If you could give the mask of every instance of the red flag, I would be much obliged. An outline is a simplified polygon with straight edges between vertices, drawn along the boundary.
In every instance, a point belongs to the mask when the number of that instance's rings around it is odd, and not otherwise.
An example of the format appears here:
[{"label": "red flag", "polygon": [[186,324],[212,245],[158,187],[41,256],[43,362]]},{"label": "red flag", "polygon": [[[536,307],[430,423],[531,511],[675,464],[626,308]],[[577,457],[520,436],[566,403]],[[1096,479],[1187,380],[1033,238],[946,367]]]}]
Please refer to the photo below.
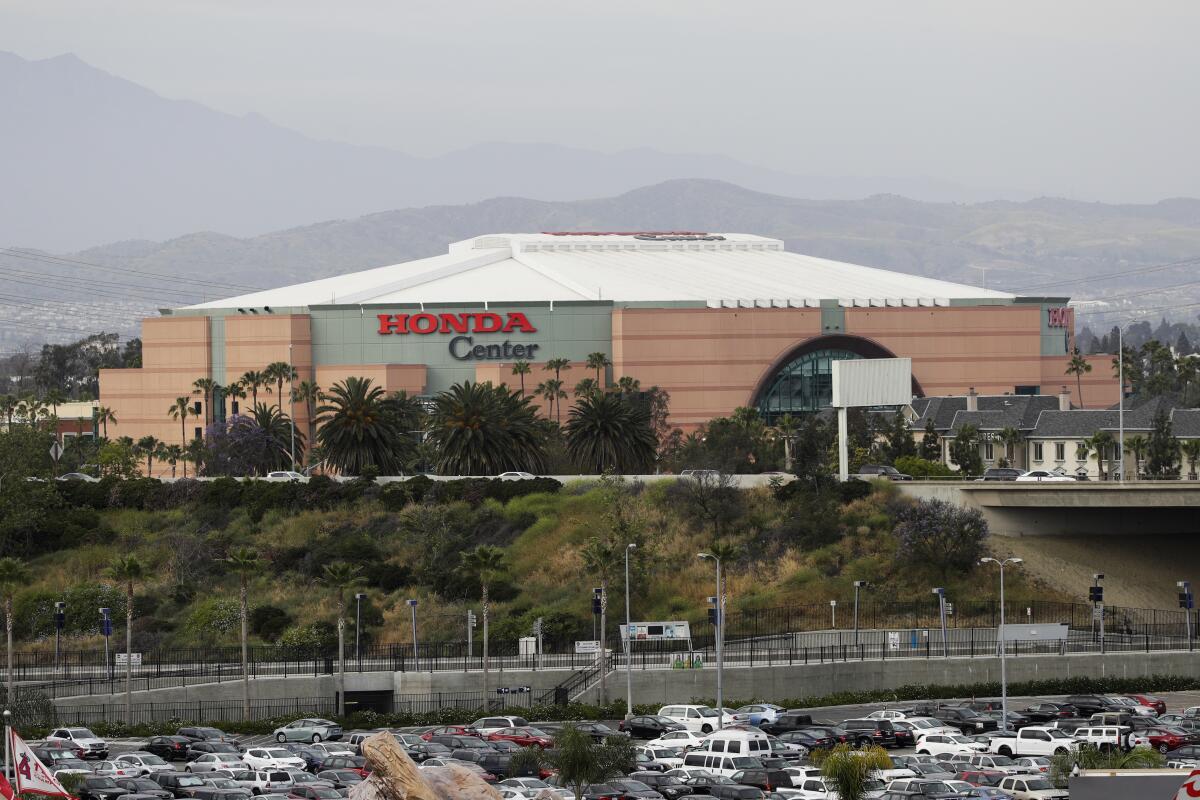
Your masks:
[{"label": "red flag", "polygon": [[12,760],[16,782],[16,792],[21,793],[30,793],[60,797],[72,797],[46,768],[28,746],[17,734],[15,730],[10,728],[9,732],[10,756]]},{"label": "red flag", "polygon": [[9,783],[4,775],[0,774],[0,797],[2,797],[6,800],[13,800],[14,796],[14,792],[12,787]]}]

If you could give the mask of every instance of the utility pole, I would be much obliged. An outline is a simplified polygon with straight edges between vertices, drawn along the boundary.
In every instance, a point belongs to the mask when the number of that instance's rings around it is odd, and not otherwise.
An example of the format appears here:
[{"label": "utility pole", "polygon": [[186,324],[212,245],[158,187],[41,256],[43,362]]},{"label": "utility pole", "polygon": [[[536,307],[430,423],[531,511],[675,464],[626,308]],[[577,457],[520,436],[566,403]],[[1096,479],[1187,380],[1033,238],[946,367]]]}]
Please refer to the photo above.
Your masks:
[{"label": "utility pole", "polygon": [[716,581],[717,593],[713,600],[715,612],[714,625],[715,648],[717,664],[717,697],[718,713],[717,724],[718,730],[722,729],[724,713],[723,706],[723,641],[724,619],[724,598],[722,577],[721,560],[715,555],[703,552],[696,555],[701,559],[712,559],[716,566]]},{"label": "utility pole", "polygon": [[1000,645],[1002,701],[1002,715],[1001,724],[1004,731],[1008,731],[1008,718],[1006,668],[1006,658],[1007,646],[1005,626],[1004,577],[1004,569],[1007,564],[1018,565],[1024,562],[1022,558],[1009,558],[1001,560],[988,557],[980,560],[980,564],[992,563],[998,565],[1000,578],[1000,625],[997,638]]},{"label": "utility pole", "polygon": [[475,614],[472,610],[468,609],[466,613],[466,635],[468,659],[473,658],[473,632],[477,622]]},{"label": "utility pole", "polygon": [[62,632],[65,626],[65,602],[60,601],[54,603],[55,611],[54,615],[55,621],[55,657],[54,664],[56,677],[60,670],[60,641]]},{"label": "utility pole", "polygon": [[361,626],[361,603],[368,596],[364,593],[355,593],[356,607],[355,649],[356,659],[361,669],[361,640],[360,636]]},{"label": "utility pole", "polygon": [[948,656],[947,645],[946,609],[945,596],[945,587],[937,587],[932,590],[933,594],[938,596],[939,602],[939,613],[942,638],[942,657]]},{"label": "utility pole", "polygon": [[419,653],[416,611],[418,603],[417,599],[410,599],[406,601],[411,611],[411,616],[412,636],[414,655],[414,670],[419,668]]},{"label": "utility pole", "polygon": [[1103,588],[1100,583],[1106,576],[1102,573],[1093,573],[1093,584],[1089,590],[1089,599],[1093,604],[1093,628],[1098,622],[1099,630],[1099,642],[1101,654],[1105,653],[1105,630],[1103,594]]},{"label": "utility pole", "polygon": [[1185,580],[1177,582],[1177,586],[1181,591],[1179,595],[1179,605],[1185,612],[1185,621],[1188,645],[1188,649],[1192,650],[1192,638],[1191,611],[1194,606],[1193,595],[1190,589],[1190,582]]},{"label": "utility pole", "polygon": [[627,695],[627,712],[626,719],[630,719],[633,715],[632,690],[632,647],[631,624],[630,577],[630,553],[637,547],[636,543],[628,543],[625,549],[625,612],[626,620],[624,640],[625,648]]},{"label": "utility pole", "polygon": [[860,590],[870,586],[869,581],[854,581],[853,585],[855,590],[854,595],[854,645],[857,647],[859,643],[859,599]]}]

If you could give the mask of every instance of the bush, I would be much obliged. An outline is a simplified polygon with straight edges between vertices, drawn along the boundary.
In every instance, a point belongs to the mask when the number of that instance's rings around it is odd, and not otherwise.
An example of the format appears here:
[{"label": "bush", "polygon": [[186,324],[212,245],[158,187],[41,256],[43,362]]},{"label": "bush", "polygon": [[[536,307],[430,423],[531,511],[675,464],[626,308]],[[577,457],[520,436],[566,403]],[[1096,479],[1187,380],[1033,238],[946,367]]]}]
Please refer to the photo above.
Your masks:
[{"label": "bush", "polygon": [[941,477],[953,477],[957,474],[943,463],[914,456],[906,456],[896,460],[895,466],[898,471],[910,475],[914,478]]},{"label": "bush", "polygon": [[838,493],[842,503],[847,504],[868,497],[873,491],[872,485],[868,482],[855,479],[851,479],[838,484]]},{"label": "bush", "polygon": [[277,641],[291,622],[291,617],[284,609],[268,604],[252,608],[248,620],[251,633],[267,641]]},{"label": "bush", "polygon": [[918,500],[910,506],[900,508],[894,533],[899,541],[897,557],[914,565],[930,565],[938,569],[944,578],[953,570],[969,571],[976,565],[983,551],[983,544],[988,534],[988,527],[980,510],[959,508],[947,502],[936,500]]}]

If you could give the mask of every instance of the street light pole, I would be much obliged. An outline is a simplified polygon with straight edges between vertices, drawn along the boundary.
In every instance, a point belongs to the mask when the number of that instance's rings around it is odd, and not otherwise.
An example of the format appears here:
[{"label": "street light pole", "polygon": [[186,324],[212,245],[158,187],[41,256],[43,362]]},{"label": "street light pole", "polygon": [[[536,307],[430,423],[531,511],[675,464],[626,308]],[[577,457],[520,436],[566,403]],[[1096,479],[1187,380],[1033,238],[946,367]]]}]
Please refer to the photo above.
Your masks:
[{"label": "street light pole", "polygon": [[1118,358],[1119,380],[1119,403],[1118,410],[1119,426],[1118,449],[1118,461],[1120,466],[1119,477],[1119,482],[1123,483],[1125,479],[1124,470],[1124,430],[1123,421],[1124,399],[1124,386],[1123,367],[1124,361],[1123,338],[1123,325],[1118,325]]},{"label": "street light pole", "polygon": [[294,363],[292,359],[293,344],[289,342],[288,347],[289,356],[288,363],[289,368],[288,381],[289,399],[290,443],[290,456],[292,469],[294,472],[296,468],[295,449],[295,432],[294,409],[294,392],[292,375],[294,371]]},{"label": "street light pole", "polygon": [[417,624],[416,610],[418,603],[417,599],[409,599],[407,603],[411,611],[411,619],[412,635],[414,654],[414,670],[419,668],[418,643]]},{"label": "street light pole", "polygon": [[869,587],[869,582],[865,581],[854,581],[853,585],[855,590],[854,595],[854,645],[857,647],[859,643],[859,597],[860,589]]},{"label": "street light pole", "polygon": [[947,634],[945,606],[945,590],[942,586],[932,589],[932,594],[938,595],[939,601],[939,614],[942,637],[942,657],[948,656],[947,647]]},{"label": "street light pole", "polygon": [[54,664],[56,676],[60,670],[60,642],[61,634],[65,626],[65,602],[61,601],[55,603],[55,655]]},{"label": "street light pole", "polygon": [[715,628],[715,649],[717,664],[717,700],[718,710],[717,725],[718,729],[723,729],[723,657],[724,605],[721,559],[714,555],[702,552],[696,555],[701,559],[709,558],[715,562],[716,570],[716,586],[717,590],[715,604],[716,623]]},{"label": "street light pole", "polygon": [[110,610],[108,607],[101,607],[99,611],[101,615],[102,631],[105,641],[105,655],[107,676],[110,683],[110,694],[112,689],[112,667],[110,653],[110,640],[112,629]]},{"label": "street light pole", "polygon": [[636,543],[628,543],[625,549],[625,610],[626,614],[625,637],[626,680],[627,686],[627,720],[631,718],[633,709],[632,696],[632,648],[631,625],[630,576],[630,553],[637,547]]},{"label": "street light pole", "polygon": [[1179,581],[1176,586],[1181,589],[1179,600],[1179,605],[1185,612],[1185,620],[1187,637],[1189,652],[1192,648],[1192,628],[1191,621],[1192,609],[1194,604],[1189,581]]},{"label": "street light pole", "polygon": [[361,626],[361,602],[368,596],[364,593],[355,593],[356,607],[355,649],[356,655],[356,660],[361,664],[361,640],[360,636]]},{"label": "street light pole", "polygon": [[836,616],[837,600],[835,599],[830,601],[831,615],[831,630],[836,630],[837,628]]},{"label": "street light pole", "polygon": [[1002,730],[1007,731],[1008,727],[1008,718],[1006,670],[1006,658],[1007,644],[1005,640],[1005,609],[1004,586],[1004,569],[1007,564],[1017,565],[1023,563],[1023,558],[1010,558],[999,560],[988,556],[980,560],[980,565],[990,563],[997,564],[999,568],[1000,590],[1000,625],[997,638],[1000,646],[1002,702]]}]

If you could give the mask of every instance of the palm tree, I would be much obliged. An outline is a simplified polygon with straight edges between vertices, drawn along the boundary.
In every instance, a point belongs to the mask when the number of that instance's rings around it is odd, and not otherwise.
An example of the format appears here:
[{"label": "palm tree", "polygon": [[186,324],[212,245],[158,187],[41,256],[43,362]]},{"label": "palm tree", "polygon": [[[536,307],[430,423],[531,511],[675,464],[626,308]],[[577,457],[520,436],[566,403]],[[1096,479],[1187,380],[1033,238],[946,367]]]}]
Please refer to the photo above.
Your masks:
[{"label": "palm tree", "polygon": [[556,417],[556,421],[561,424],[561,400],[569,397],[563,387],[563,381],[556,379],[547,379],[540,387],[543,391],[543,395],[549,399],[551,408],[555,411]]},{"label": "palm tree", "polygon": [[1181,446],[1182,452],[1188,464],[1188,480],[1197,480],[1197,472],[1196,465],[1200,460],[1200,439],[1187,439],[1182,442]]},{"label": "palm tree", "polygon": [[373,385],[370,378],[350,377],[333,385],[325,398],[326,402],[317,409],[322,426],[317,435],[328,464],[343,474],[358,475],[366,466],[375,466],[382,475],[399,474],[414,448],[413,441],[398,428],[395,416],[389,413],[384,403],[385,391]]},{"label": "palm tree", "polygon": [[622,376],[617,380],[617,385],[620,392],[627,394],[635,393],[640,391],[640,381],[630,376]]},{"label": "palm tree", "polygon": [[1099,479],[1105,480],[1107,471],[1106,466],[1106,456],[1110,455],[1115,446],[1115,440],[1110,432],[1102,430],[1082,442],[1089,452],[1095,453],[1097,459]]},{"label": "palm tree", "polygon": [[1080,406],[1083,407],[1083,402],[1081,382],[1082,375],[1091,372],[1093,368],[1092,364],[1082,355],[1077,345],[1074,348],[1066,369],[1065,374],[1075,376],[1077,383],[1077,395],[1079,399]]},{"label": "palm tree", "polygon": [[609,471],[620,473],[640,473],[648,471],[656,455],[657,441],[651,428],[649,414],[645,408],[626,401],[620,394],[598,393],[583,396],[571,410],[565,430],[567,451],[578,466],[595,475]]},{"label": "palm tree", "polygon": [[489,598],[489,588],[504,570],[504,552],[497,547],[488,545],[479,545],[473,550],[462,553],[460,569],[481,587],[483,632],[482,637],[483,695],[486,705],[490,698],[488,632],[490,603]]},{"label": "palm tree", "polygon": [[165,460],[171,467],[172,479],[176,476],[176,464],[183,459],[183,448],[179,445],[171,444],[164,447],[161,455],[159,456],[160,460]]},{"label": "palm tree", "polygon": [[315,380],[302,380],[293,388],[292,397],[293,402],[301,402],[305,408],[307,428],[307,441],[312,443],[315,439],[316,415],[317,404],[324,401],[325,397],[320,387]]},{"label": "palm tree", "polygon": [[1005,457],[1011,467],[1016,465],[1013,463],[1014,457],[1014,448],[1022,442],[1023,436],[1019,430],[1010,426],[1004,428],[999,431],[998,438],[1005,448]]},{"label": "palm tree", "polygon": [[[277,407],[260,404],[254,409],[252,419],[267,436],[270,442],[270,448],[264,468],[264,472],[281,469],[291,463],[290,458],[293,442],[293,433],[292,422],[288,416],[279,412]],[[295,443],[302,451],[305,441],[303,433],[295,432]]]},{"label": "palm tree", "polygon": [[57,418],[57,409],[59,405],[67,402],[67,398],[62,391],[56,388],[52,388],[46,392],[43,398],[43,402],[47,405],[51,407],[53,416]]},{"label": "palm tree", "polygon": [[344,645],[345,625],[345,592],[361,583],[360,567],[343,562],[335,562],[324,566],[321,582],[335,592],[337,612],[339,688],[338,695],[338,715],[345,716],[345,649]]},{"label": "palm tree", "polygon": [[7,423],[6,430],[11,431],[13,418],[18,402],[16,397],[11,394],[0,395],[0,414],[4,415]]},{"label": "palm tree", "polygon": [[789,413],[781,416],[775,423],[774,430],[784,446],[784,471],[791,473],[793,466],[793,459],[791,447],[800,426],[796,419]]},{"label": "palm tree", "polygon": [[576,800],[581,800],[589,785],[602,784],[611,779],[624,776],[635,759],[634,745],[630,737],[610,737],[601,742],[595,741],[590,734],[580,730],[575,724],[567,723],[555,734],[554,747],[551,751],[535,747],[525,748],[512,756],[511,770],[516,774],[537,774],[543,767],[554,771],[558,784],[570,790]]},{"label": "palm tree", "polygon": [[268,379],[263,372],[251,370],[244,373],[238,380],[242,387],[250,391],[252,407],[256,407],[258,404],[257,400],[258,390],[268,383]]},{"label": "palm tree", "polygon": [[17,590],[29,582],[30,574],[27,566],[19,559],[9,556],[0,558],[0,596],[3,600],[6,623],[7,651],[6,700],[10,705],[14,696],[13,663],[13,601]]},{"label": "palm tree", "polygon": [[429,438],[438,449],[437,469],[440,474],[471,475],[492,475],[511,470],[543,471],[546,460],[543,437],[536,414],[528,399],[504,386],[468,381],[455,385],[435,398],[430,420]]},{"label": "palm tree", "polygon": [[574,396],[578,398],[598,392],[600,388],[595,379],[588,377],[579,381],[575,386],[573,392]]},{"label": "palm tree", "polygon": [[146,571],[142,563],[133,555],[116,558],[109,568],[108,573],[110,578],[125,585],[126,597],[126,686],[125,708],[126,724],[132,724],[131,708],[132,702],[131,686],[132,680],[132,627],[134,611],[134,584],[144,578]]},{"label": "palm tree", "polygon": [[204,451],[204,441],[199,437],[195,437],[183,448],[184,454],[184,468],[185,472],[184,476],[186,479],[186,464],[190,461],[194,466],[194,474],[199,477],[203,463]]},{"label": "palm tree", "polygon": [[556,380],[561,380],[561,371],[568,370],[571,368],[570,363],[570,359],[564,358],[555,358],[547,361],[544,367],[544,371],[554,371]]},{"label": "palm tree", "polygon": [[1124,452],[1134,455],[1135,459],[1134,470],[1135,479],[1141,475],[1141,466],[1150,445],[1149,439],[1141,434],[1126,437],[1124,443]]},{"label": "palm tree", "polygon": [[520,360],[513,363],[512,368],[512,374],[520,377],[520,387],[521,395],[525,397],[525,376],[531,373],[531,368],[529,362]]},{"label": "palm tree", "polygon": [[1076,767],[1083,769],[1111,770],[1122,769],[1155,768],[1164,766],[1166,758],[1154,749],[1140,747],[1124,752],[1118,749],[1102,751],[1090,744],[1084,744],[1075,749],[1051,756],[1050,779],[1057,786],[1066,786]]},{"label": "palm tree", "polygon": [[[243,400],[247,398],[247,393],[243,384],[239,381],[235,381],[225,387],[224,396],[230,400],[230,415],[237,415],[241,410],[239,400]],[[233,408],[235,403],[237,403],[237,408]]]},{"label": "palm tree", "polygon": [[[103,438],[107,439],[107,424],[111,422],[116,425],[118,421],[112,409],[106,406],[99,406],[96,412],[96,422],[101,426]],[[11,411],[9,421],[11,426]]]},{"label": "palm tree", "polygon": [[259,572],[263,566],[263,562],[260,558],[257,551],[250,548],[241,547],[230,551],[226,560],[232,570],[239,578],[239,599],[241,652],[243,679],[243,721],[249,720],[250,713],[248,662],[248,581],[251,576]]},{"label": "palm tree", "polygon": [[290,387],[298,377],[297,370],[287,362],[278,361],[270,364],[265,368],[263,375],[265,379],[276,383],[277,407],[282,415],[283,382],[288,382]]},{"label": "palm tree", "polygon": [[203,399],[203,408],[204,424],[206,425],[216,417],[211,413],[210,402],[214,392],[219,388],[218,384],[212,378],[204,377],[195,380],[193,383],[193,395],[201,395]]},{"label": "palm tree", "polygon": [[147,464],[146,475],[149,478],[152,474],[152,468],[153,460],[161,450],[163,443],[155,437],[147,435],[138,440],[136,447],[141,453],[145,455]]},{"label": "palm tree", "polygon": [[602,352],[593,352],[587,356],[586,361],[587,368],[596,370],[596,383],[597,387],[603,389],[605,384],[604,378],[602,371],[611,366],[611,362],[606,354]]},{"label": "palm tree", "polygon": [[[187,445],[186,426],[186,422],[187,418],[190,414],[189,398],[181,396],[177,398],[174,404],[168,409],[168,413],[171,418],[179,420],[181,425],[181,444],[185,449]],[[187,478],[187,469],[185,460],[184,465],[184,477]]]},{"label": "palm tree", "polygon": [[883,748],[876,746],[869,746],[860,750],[854,749],[848,744],[843,743],[826,752],[824,758],[819,761],[822,773],[836,789],[836,796],[841,800],[865,800],[874,771],[892,768],[891,760]]}]

